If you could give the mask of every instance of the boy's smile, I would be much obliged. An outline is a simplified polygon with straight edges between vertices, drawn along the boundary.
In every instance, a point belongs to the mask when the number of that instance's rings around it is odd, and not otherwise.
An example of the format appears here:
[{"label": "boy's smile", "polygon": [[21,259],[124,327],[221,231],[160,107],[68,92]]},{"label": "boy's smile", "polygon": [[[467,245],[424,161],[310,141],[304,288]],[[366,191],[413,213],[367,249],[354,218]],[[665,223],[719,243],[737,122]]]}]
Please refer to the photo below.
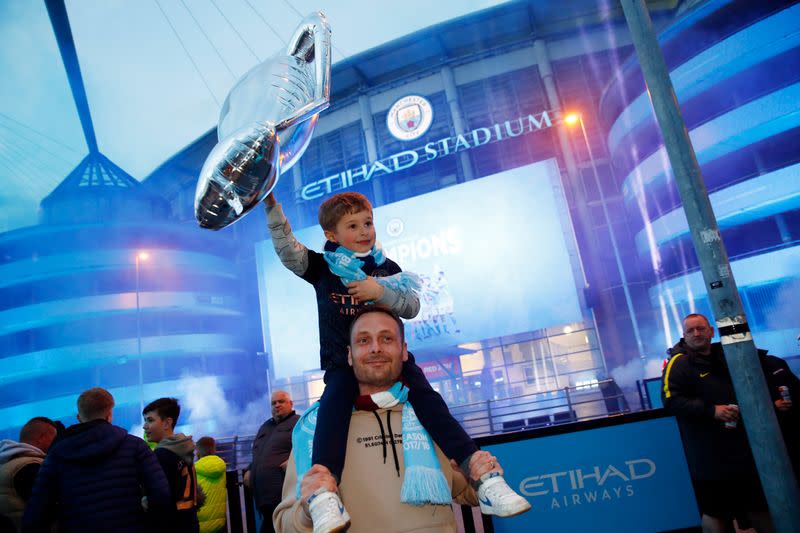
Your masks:
[{"label": "boy's smile", "polygon": [[325,231],[325,235],[327,239],[342,246],[355,253],[365,253],[370,251],[375,243],[375,230],[372,218],[372,211],[363,210],[361,211],[343,216],[337,223],[333,231]]}]

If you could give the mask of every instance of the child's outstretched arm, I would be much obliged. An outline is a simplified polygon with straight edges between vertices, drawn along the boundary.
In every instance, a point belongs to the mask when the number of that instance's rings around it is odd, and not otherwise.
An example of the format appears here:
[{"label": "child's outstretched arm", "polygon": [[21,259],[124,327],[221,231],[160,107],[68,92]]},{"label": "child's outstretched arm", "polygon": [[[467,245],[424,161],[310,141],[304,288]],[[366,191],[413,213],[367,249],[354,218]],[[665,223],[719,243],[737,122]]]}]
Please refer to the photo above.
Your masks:
[{"label": "child's outstretched arm", "polygon": [[398,287],[383,285],[383,293],[375,302],[380,305],[390,308],[402,318],[409,319],[416,317],[420,309],[420,303],[418,295],[416,291],[409,288]]},{"label": "child's outstretched arm", "polygon": [[409,319],[414,318],[420,310],[420,304],[417,292],[411,287],[402,283],[394,282],[393,276],[382,278],[374,278],[370,276],[366,279],[353,282],[347,285],[349,293],[362,301],[371,301],[382,306],[390,308],[402,318]]},{"label": "child's outstretched arm", "polygon": [[295,274],[301,276],[307,271],[309,264],[309,258],[308,249],[294,237],[289,223],[273,193],[270,193],[264,201],[266,208],[268,229],[276,252],[283,265]]}]

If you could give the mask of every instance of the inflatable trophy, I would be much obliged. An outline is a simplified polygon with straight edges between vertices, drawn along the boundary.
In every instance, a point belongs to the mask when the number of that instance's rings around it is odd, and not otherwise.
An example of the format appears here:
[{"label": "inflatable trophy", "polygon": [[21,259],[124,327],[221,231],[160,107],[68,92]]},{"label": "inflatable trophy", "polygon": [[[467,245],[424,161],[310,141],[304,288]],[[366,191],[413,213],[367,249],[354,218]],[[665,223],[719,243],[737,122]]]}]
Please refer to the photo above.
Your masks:
[{"label": "inflatable trophy", "polygon": [[291,168],[300,158],[310,142],[319,113],[329,106],[330,89],[331,43],[330,29],[324,14],[316,13],[305,18],[293,35],[285,51],[281,50],[272,58],[256,66],[243,76],[232,89],[223,104],[218,125],[218,143],[210,153],[201,170],[195,196],[195,214],[200,227],[216,230],[222,229],[239,219],[264,199],[276,184],[280,174]]}]

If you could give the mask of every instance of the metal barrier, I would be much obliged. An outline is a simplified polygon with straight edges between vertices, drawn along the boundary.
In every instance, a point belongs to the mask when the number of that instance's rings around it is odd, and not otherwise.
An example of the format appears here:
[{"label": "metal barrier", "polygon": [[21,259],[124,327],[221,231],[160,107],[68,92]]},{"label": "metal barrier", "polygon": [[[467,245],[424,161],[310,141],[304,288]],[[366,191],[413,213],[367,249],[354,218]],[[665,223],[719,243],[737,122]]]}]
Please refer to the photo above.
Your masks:
[{"label": "metal barrier", "polygon": [[[590,384],[547,391],[521,396],[460,405],[451,408],[451,412],[471,436],[477,437],[549,426],[610,416],[631,411],[622,392],[612,378]],[[226,461],[229,470],[245,469],[250,464],[252,445],[255,435],[217,438],[217,453]]]}]

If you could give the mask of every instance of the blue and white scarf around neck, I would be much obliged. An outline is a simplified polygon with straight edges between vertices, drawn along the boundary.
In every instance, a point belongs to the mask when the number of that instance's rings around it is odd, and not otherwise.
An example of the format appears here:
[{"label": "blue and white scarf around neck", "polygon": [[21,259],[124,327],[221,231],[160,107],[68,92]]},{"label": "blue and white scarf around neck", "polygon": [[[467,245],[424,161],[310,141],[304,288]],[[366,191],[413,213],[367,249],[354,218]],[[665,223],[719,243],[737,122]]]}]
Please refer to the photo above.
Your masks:
[{"label": "blue and white scarf around neck", "polygon": [[[401,493],[401,502],[416,506],[431,504],[448,505],[452,502],[452,492],[443,473],[431,438],[419,421],[413,408],[408,401],[408,388],[397,381],[389,390],[370,395],[373,402],[381,409],[388,409],[402,403],[402,435],[403,441],[404,475]],[[303,476],[312,466],[312,452],[319,402],[315,402],[302,416],[293,430],[292,442],[297,474],[296,497],[300,499],[300,489]]]},{"label": "blue and white scarf around neck", "polygon": [[[339,277],[345,286],[355,281],[361,281],[369,277],[363,270],[364,265],[381,266],[386,260],[380,245],[377,241],[370,251],[365,253],[357,253],[330,241],[326,241],[323,256],[333,274]],[[411,291],[418,292],[421,286],[418,276],[412,273],[402,272],[393,275],[373,278],[380,284],[397,292],[404,293]]]}]

